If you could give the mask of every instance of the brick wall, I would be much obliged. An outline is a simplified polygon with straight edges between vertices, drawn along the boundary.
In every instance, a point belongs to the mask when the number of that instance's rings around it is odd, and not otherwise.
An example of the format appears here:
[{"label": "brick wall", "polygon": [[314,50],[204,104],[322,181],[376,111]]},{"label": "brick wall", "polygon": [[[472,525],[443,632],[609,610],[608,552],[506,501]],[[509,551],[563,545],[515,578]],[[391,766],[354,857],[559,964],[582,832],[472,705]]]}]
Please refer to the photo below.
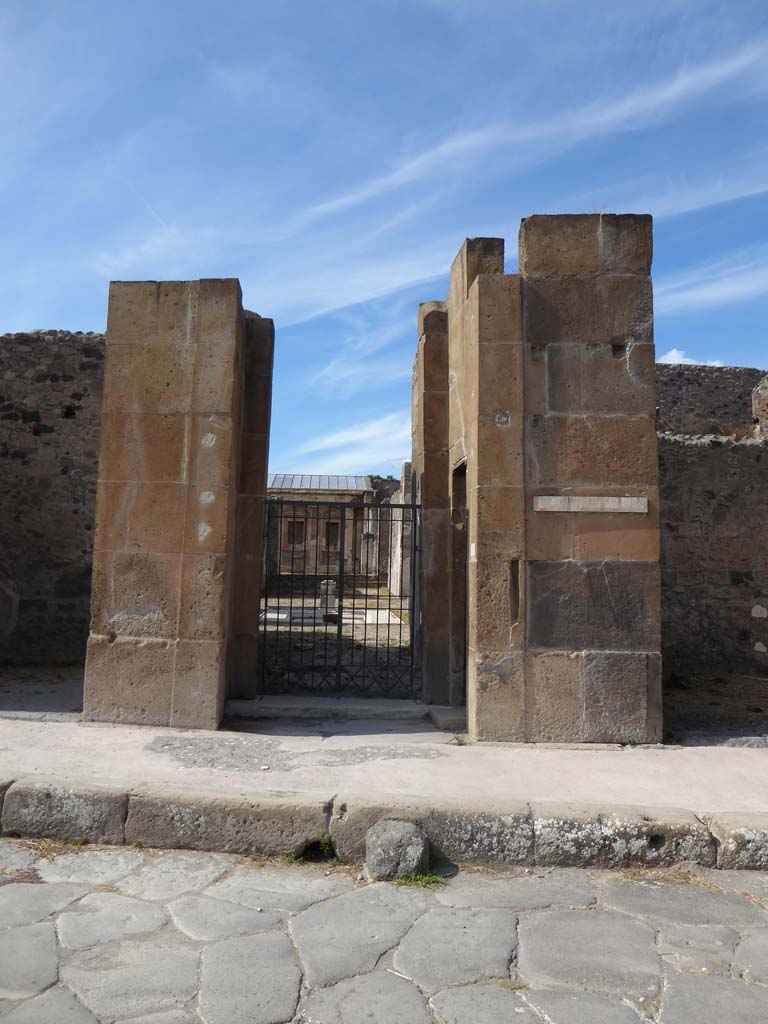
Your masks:
[{"label": "brick wall", "polygon": [[69,662],[83,660],[88,630],[92,549],[104,343],[104,335],[53,331],[0,335],[0,549],[13,571],[13,583],[19,595],[18,621],[10,642],[4,646],[0,629],[0,659],[21,663]]}]

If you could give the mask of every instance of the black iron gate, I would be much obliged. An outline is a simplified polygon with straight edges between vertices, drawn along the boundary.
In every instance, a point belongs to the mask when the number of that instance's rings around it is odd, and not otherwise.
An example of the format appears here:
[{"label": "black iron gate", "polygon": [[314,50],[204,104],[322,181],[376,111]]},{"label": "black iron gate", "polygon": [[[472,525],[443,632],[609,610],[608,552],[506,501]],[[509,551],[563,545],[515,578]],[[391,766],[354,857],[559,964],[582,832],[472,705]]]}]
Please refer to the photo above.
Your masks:
[{"label": "black iron gate", "polygon": [[419,545],[420,510],[418,505],[382,505],[270,499],[266,503],[264,579],[260,615],[258,660],[261,692],[394,697],[420,697],[416,644],[417,610],[414,606]]}]

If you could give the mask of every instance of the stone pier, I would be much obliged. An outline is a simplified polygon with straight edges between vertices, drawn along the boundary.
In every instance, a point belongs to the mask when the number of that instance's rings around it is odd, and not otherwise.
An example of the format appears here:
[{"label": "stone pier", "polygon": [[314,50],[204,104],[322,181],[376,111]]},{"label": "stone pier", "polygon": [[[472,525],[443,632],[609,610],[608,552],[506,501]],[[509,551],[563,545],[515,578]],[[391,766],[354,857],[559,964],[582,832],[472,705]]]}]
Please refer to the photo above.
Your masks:
[{"label": "stone pier", "polygon": [[[220,719],[230,673],[237,692],[243,692],[244,663],[254,660],[260,572],[245,571],[253,564],[260,565],[268,432],[272,342],[272,322],[244,314],[238,280],[204,280],[192,282],[114,282],[110,287],[94,551],[91,630],[87,652],[84,717],[89,720],[215,729]],[[232,594],[235,578],[238,582],[238,608],[233,608]]]},{"label": "stone pier", "polygon": [[[451,540],[445,545],[424,532],[423,559],[433,573],[449,573],[449,643],[424,619],[424,652],[434,643],[449,657],[451,698],[455,703],[465,678],[470,734],[477,739],[562,742],[653,741],[661,739],[658,477],[655,412],[650,216],[587,215],[527,218],[520,229],[520,274],[505,275],[503,239],[467,239],[452,266],[447,306],[448,359],[439,384],[448,394],[447,433],[429,436],[419,456],[421,466],[433,459],[449,496]],[[426,408],[428,391],[421,340],[415,374],[416,407]],[[431,500],[422,483],[420,496],[427,513]]]}]

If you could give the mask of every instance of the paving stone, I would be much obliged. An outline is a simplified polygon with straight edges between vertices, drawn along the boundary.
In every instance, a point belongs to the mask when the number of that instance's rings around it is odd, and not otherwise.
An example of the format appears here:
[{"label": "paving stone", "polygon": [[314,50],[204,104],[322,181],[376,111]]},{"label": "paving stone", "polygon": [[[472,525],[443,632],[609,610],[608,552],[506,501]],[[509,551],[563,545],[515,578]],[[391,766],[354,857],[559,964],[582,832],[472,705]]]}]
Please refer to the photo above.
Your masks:
[{"label": "paving stone", "polygon": [[415,986],[386,970],[339,982],[331,988],[311,993],[301,1004],[298,1017],[310,1024],[404,1024],[430,1024],[430,1019],[424,998]]},{"label": "paving stone", "polygon": [[187,1003],[197,993],[199,950],[184,943],[164,937],[153,937],[143,941],[135,939],[77,953],[60,969],[61,980],[66,983],[97,1017],[104,1017],[110,1020],[122,1020],[162,1009],[177,1008]]},{"label": "paving stone", "polygon": [[190,938],[199,941],[214,941],[235,936],[264,931],[279,927],[282,921],[282,915],[274,912],[261,912],[248,907],[239,907],[234,904],[200,895],[195,894],[182,897],[172,903],[169,907],[175,926]]},{"label": "paving stone", "polygon": [[601,904],[645,919],[657,926],[672,924],[704,925],[713,924],[731,926],[737,928],[760,924],[768,925],[768,912],[735,894],[717,891],[694,884],[667,884],[663,882],[631,882],[609,877],[600,884],[599,897]]},{"label": "paving stone", "polygon": [[350,876],[339,873],[324,875],[321,870],[294,866],[285,866],[260,869],[248,868],[238,869],[225,879],[206,888],[206,895],[253,908],[299,912],[315,903],[350,891],[355,886]]},{"label": "paving stone", "polygon": [[38,858],[37,852],[19,843],[7,840],[0,840],[0,872],[7,872],[27,869],[33,865]]},{"label": "paving stone", "polygon": [[304,965],[307,981],[311,987],[328,985],[353,975],[371,971],[382,954],[396,944],[426,907],[424,894],[407,888],[396,888],[384,883],[377,883],[310,907],[289,922],[290,929]]},{"label": "paving stone", "polygon": [[481,984],[441,991],[431,998],[431,1003],[439,1024],[500,1024],[514,1021],[523,1024],[540,1024],[541,1019],[527,1005],[523,997],[512,989],[490,984]]},{"label": "paving stone", "polygon": [[104,942],[108,942],[128,935],[150,933],[160,928],[168,919],[166,912],[161,908],[134,898],[108,892],[95,892],[80,901],[76,911],[61,914],[58,920],[58,932],[61,943],[71,949],[82,949]]},{"label": "paving stone", "polygon": [[297,1005],[302,974],[295,960],[290,940],[283,934],[274,932],[228,939],[208,946],[203,953],[199,1004],[200,1014],[205,1024],[282,1024],[292,1019]]},{"label": "paving stone", "polygon": [[57,981],[57,956],[55,930],[51,923],[43,922],[20,927],[6,929],[0,933],[0,999],[21,999],[35,995]]},{"label": "paving stone", "polygon": [[699,977],[694,975],[674,975],[668,980],[667,989],[659,1019],[660,1024],[758,1024],[768,1019],[768,988],[728,979]]},{"label": "paving stone", "polygon": [[149,900],[171,900],[188,892],[199,890],[210,884],[232,867],[232,858],[223,855],[183,852],[165,854],[150,860],[135,873],[117,883],[117,888],[126,894]]},{"label": "paving stone", "polygon": [[481,910],[442,908],[427,913],[417,921],[401,942],[395,954],[394,965],[397,970],[410,978],[423,989],[431,991],[444,987],[497,978],[509,978],[509,965],[517,945],[517,917],[509,911],[486,909]]},{"label": "paving stone", "polygon": [[728,975],[734,951],[740,935],[731,929],[719,926],[673,925],[663,927],[657,937],[657,948],[660,954],[674,962],[677,970],[685,972],[704,973],[712,975]]},{"label": "paving stone", "polygon": [[744,893],[763,899],[768,899],[768,872],[762,871],[698,868],[696,872],[696,876],[721,889],[739,893]]},{"label": "paving stone", "polygon": [[74,995],[67,987],[55,986],[17,1007],[3,1018],[3,1024],[98,1024],[97,1019]]},{"label": "paving stone", "polygon": [[768,984],[768,929],[760,929],[745,935],[736,950],[734,958],[734,972],[751,982],[758,982],[762,984]]},{"label": "paving stone", "polygon": [[584,907],[595,903],[595,891],[584,871],[577,869],[563,869],[556,872],[541,872],[513,877],[492,877],[479,873],[460,874],[454,879],[450,879],[445,887],[435,893],[440,903],[448,906],[482,908],[503,908],[519,910],[527,910],[550,906],[561,906]]},{"label": "paving stone", "polygon": [[118,1024],[199,1024],[200,1018],[197,1016],[182,1010],[172,1010],[132,1018],[129,1020],[118,1022]]},{"label": "paving stone", "polygon": [[656,994],[660,986],[661,962],[656,951],[654,932],[644,923],[610,911],[553,911],[542,912],[520,920],[519,931],[518,970],[520,979],[533,988],[582,989],[615,995],[645,997]]},{"label": "paving stone", "polygon": [[622,1024],[640,1024],[642,1019],[634,1009],[616,1000],[590,993],[546,992],[527,992],[524,997],[527,1003],[539,1010],[543,1017],[537,1016],[536,1020],[545,1020],[554,1024]]},{"label": "paving stone", "polygon": [[94,885],[110,885],[121,879],[144,863],[146,859],[144,855],[136,851],[108,850],[110,851],[85,851],[78,853],[61,855],[51,860],[38,860],[35,866],[38,873],[46,882],[73,882]]},{"label": "paving stone", "polygon": [[69,884],[52,884],[17,883],[0,888],[0,929],[35,923],[58,911],[87,893],[87,889]]}]

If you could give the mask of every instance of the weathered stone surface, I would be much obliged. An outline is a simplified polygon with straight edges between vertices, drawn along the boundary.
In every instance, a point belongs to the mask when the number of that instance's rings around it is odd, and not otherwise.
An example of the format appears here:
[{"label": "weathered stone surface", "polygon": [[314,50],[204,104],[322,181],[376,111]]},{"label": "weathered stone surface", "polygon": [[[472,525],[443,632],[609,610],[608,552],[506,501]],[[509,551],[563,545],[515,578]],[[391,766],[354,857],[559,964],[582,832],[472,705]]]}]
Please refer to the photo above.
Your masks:
[{"label": "weathered stone surface", "polygon": [[35,995],[54,983],[57,977],[57,957],[55,931],[51,923],[43,922],[20,927],[6,927],[0,931],[0,999],[20,999]]},{"label": "weathered stone surface", "polygon": [[395,821],[380,821],[369,828],[366,835],[365,871],[371,880],[383,880],[406,877],[411,875],[425,872],[429,865],[429,844],[424,834],[419,827],[409,822]]},{"label": "weathered stone surface", "polygon": [[669,866],[685,861],[710,866],[715,862],[715,845],[707,828],[690,812],[668,808],[613,808],[610,812],[594,806],[533,804],[532,812],[535,835],[535,858],[538,865],[618,867],[633,864]]},{"label": "weathered stone surface", "polygon": [[723,978],[704,978],[688,975],[674,975],[668,979],[666,992],[659,1019],[662,1024],[753,1024],[768,1017],[768,989]]},{"label": "weathered stone surface", "polygon": [[58,985],[43,992],[34,998],[11,1010],[2,1020],[7,1024],[98,1024],[97,1019],[74,995],[68,988]]},{"label": "weathered stone surface", "polygon": [[199,895],[187,895],[176,900],[168,906],[175,926],[186,935],[196,941],[211,941],[278,928],[282,920],[282,915],[274,912],[260,912],[249,907],[236,906],[231,903]]},{"label": "weathered stone surface", "polygon": [[661,742],[663,733],[662,722],[662,697],[661,658],[658,654],[601,652],[590,651],[584,654],[584,704],[585,708],[584,739],[588,742],[624,742],[631,740],[646,742]]},{"label": "weathered stone surface", "polygon": [[38,852],[20,843],[15,843],[9,840],[4,840],[0,845],[0,872],[13,872],[31,867],[38,860]]},{"label": "weathered stone surface", "polygon": [[108,885],[120,880],[145,863],[145,856],[137,851],[109,850],[111,851],[84,851],[77,853],[60,855],[51,860],[38,860],[34,867],[45,882],[64,882],[98,884]]},{"label": "weathered stone surface", "polygon": [[353,889],[354,883],[348,875],[340,874],[325,875],[321,870],[294,866],[270,866],[258,869],[237,869],[227,878],[206,888],[206,896],[243,905],[249,908],[267,911],[281,911],[300,912],[317,902],[329,899]]},{"label": "weathered stone surface", "polygon": [[402,940],[395,954],[394,966],[423,989],[432,991],[446,986],[509,977],[509,966],[517,945],[517,917],[507,910],[462,910],[442,908],[430,912],[421,917]]},{"label": "weathered stone surface", "polygon": [[494,816],[478,813],[450,813],[436,811],[420,823],[434,848],[446,856],[460,860],[490,863],[528,864],[533,862],[533,825],[527,805],[520,805],[501,808],[500,813]]},{"label": "weathered stone surface", "polygon": [[494,984],[481,984],[447,989],[432,996],[431,1003],[440,1024],[499,1024],[503,1021],[518,1021],[522,1024],[539,1024],[539,1018],[530,1007],[524,997],[508,988],[504,988]]},{"label": "weathered stone surface", "polygon": [[[425,899],[421,893],[404,888],[395,889],[380,882],[370,886],[311,907],[290,921],[290,930],[304,965],[307,983],[311,986],[324,986],[373,969],[381,955],[397,943],[425,908]],[[334,935],[333,942],[327,941],[330,934]]]},{"label": "weathered stone surface", "polygon": [[155,795],[131,795],[125,829],[127,843],[139,841],[150,848],[179,847],[187,849],[223,851],[242,854],[277,854],[300,853],[325,829],[326,813],[322,804],[304,808],[274,800],[259,801],[234,798],[229,794],[221,794],[214,797],[181,791],[164,794],[161,798]]},{"label": "weathered stone surface", "polygon": [[654,997],[659,990],[661,977],[660,961],[655,948],[654,933],[647,925],[610,911],[552,911],[521,920],[519,928],[518,969],[520,980],[533,988],[584,989],[626,997]]},{"label": "weathered stone surface", "polygon": [[123,825],[127,804],[127,795],[119,789],[83,783],[64,785],[52,780],[20,780],[12,785],[5,795],[2,807],[2,832],[40,838],[49,838],[121,845],[124,841]]},{"label": "weathered stone surface", "polygon": [[585,345],[601,343],[622,346],[632,343],[653,342],[652,288],[650,278],[646,276],[616,274],[611,276],[532,278],[523,280],[526,341],[533,346],[564,341]]},{"label": "weathered stone surface", "polygon": [[746,934],[737,947],[734,959],[734,972],[750,982],[757,982],[761,984],[768,984],[768,928],[763,928]]},{"label": "weathered stone surface", "polygon": [[[18,618],[7,648],[0,639],[0,661],[10,654],[15,664],[64,664],[82,662],[88,629],[90,588],[90,570],[103,368],[104,335],[64,331],[34,331],[0,336],[0,378],[3,382],[4,413],[0,426],[0,448],[9,455],[4,459],[0,503],[0,551],[14,558],[11,575],[18,601],[6,592],[4,608],[12,613],[18,603]],[[3,605],[3,589],[0,583],[0,617]]]},{"label": "weathered stone surface", "polygon": [[88,895],[79,902],[77,910],[60,915],[58,923],[58,932],[61,943],[71,949],[83,949],[120,938],[129,935],[156,932],[169,918],[161,908],[133,898],[108,892],[96,892]]},{"label": "weathered stone surface", "polygon": [[563,651],[583,649],[621,651],[652,650],[659,645],[659,571],[654,563],[543,561],[528,565],[529,611],[527,634],[529,643],[538,647]]},{"label": "weathered stone surface", "polygon": [[436,891],[436,897],[440,903],[450,907],[501,908],[523,911],[553,906],[574,907],[585,907],[595,903],[595,893],[593,885],[581,870],[564,869],[556,872],[534,871],[529,874],[507,877],[490,877],[484,872],[473,873],[463,872]]},{"label": "weathered stone surface", "polygon": [[659,431],[677,435],[716,435],[727,436],[747,432],[751,428],[753,416],[752,400],[753,390],[763,377],[765,371],[745,367],[668,364],[658,363],[655,369],[656,385],[657,427]]},{"label": "weathered stone surface", "polygon": [[277,933],[266,933],[260,935],[232,938],[208,946],[203,952],[200,994],[200,1012],[206,1024],[284,1024],[292,1019],[298,1002],[301,974],[295,961],[291,944],[287,936]]},{"label": "weathered stone surface", "polygon": [[768,870],[768,814],[740,813],[738,814],[719,814],[712,817],[709,821],[710,828],[719,841],[717,863],[720,868],[733,869]]},{"label": "weathered stone surface", "polygon": [[544,1014],[544,1020],[550,1020],[559,1024],[637,1024],[641,1019],[634,1009],[618,1001],[591,993],[547,992],[534,992],[526,993],[526,1002]]},{"label": "weathered stone surface", "polygon": [[656,927],[673,924],[686,925],[722,925],[738,928],[761,924],[768,926],[768,912],[755,904],[734,894],[724,893],[693,885],[683,885],[649,882],[637,883],[607,876],[600,885],[599,895],[601,902],[608,906],[646,919]]},{"label": "weathered stone surface", "polygon": [[739,937],[737,932],[729,928],[716,925],[699,926],[695,925],[667,925],[660,930],[657,937],[657,947],[659,952],[665,959],[673,962],[679,971],[711,975],[728,975],[733,957],[733,952]]},{"label": "weathered stone surface", "polygon": [[299,1018],[315,1024],[359,1024],[364,1021],[368,1024],[429,1024],[430,1020],[424,998],[415,986],[398,976],[382,971],[342,981],[328,989],[313,992],[300,1003]]},{"label": "weathered stone surface", "polygon": [[232,867],[232,860],[224,855],[201,854],[181,852],[168,854],[149,861],[136,872],[117,883],[117,888],[125,894],[148,900],[170,900],[189,892],[199,890],[207,886]]},{"label": "weathered stone surface", "polygon": [[65,884],[54,884],[40,885],[32,883],[17,883],[4,886],[0,890],[0,929],[16,927],[30,924],[40,921],[57,912],[86,894],[87,890],[77,886]]},{"label": "weathered stone surface", "polygon": [[524,218],[521,223],[519,237],[519,258],[521,273],[527,276],[552,276],[594,274],[603,272],[649,274],[652,255],[652,219],[649,215],[609,214],[561,214],[557,215],[535,215]]},{"label": "weathered stone surface", "polygon": [[199,1024],[199,1017],[195,1014],[182,1010],[171,1010],[158,1013],[154,1013],[133,1018],[129,1021],[121,1022],[121,1024]]},{"label": "weathered stone surface", "polygon": [[61,968],[60,977],[96,1016],[114,1020],[124,1020],[154,1011],[182,1006],[195,996],[198,985],[199,949],[165,937],[158,937],[141,942],[127,941],[77,953]]}]

